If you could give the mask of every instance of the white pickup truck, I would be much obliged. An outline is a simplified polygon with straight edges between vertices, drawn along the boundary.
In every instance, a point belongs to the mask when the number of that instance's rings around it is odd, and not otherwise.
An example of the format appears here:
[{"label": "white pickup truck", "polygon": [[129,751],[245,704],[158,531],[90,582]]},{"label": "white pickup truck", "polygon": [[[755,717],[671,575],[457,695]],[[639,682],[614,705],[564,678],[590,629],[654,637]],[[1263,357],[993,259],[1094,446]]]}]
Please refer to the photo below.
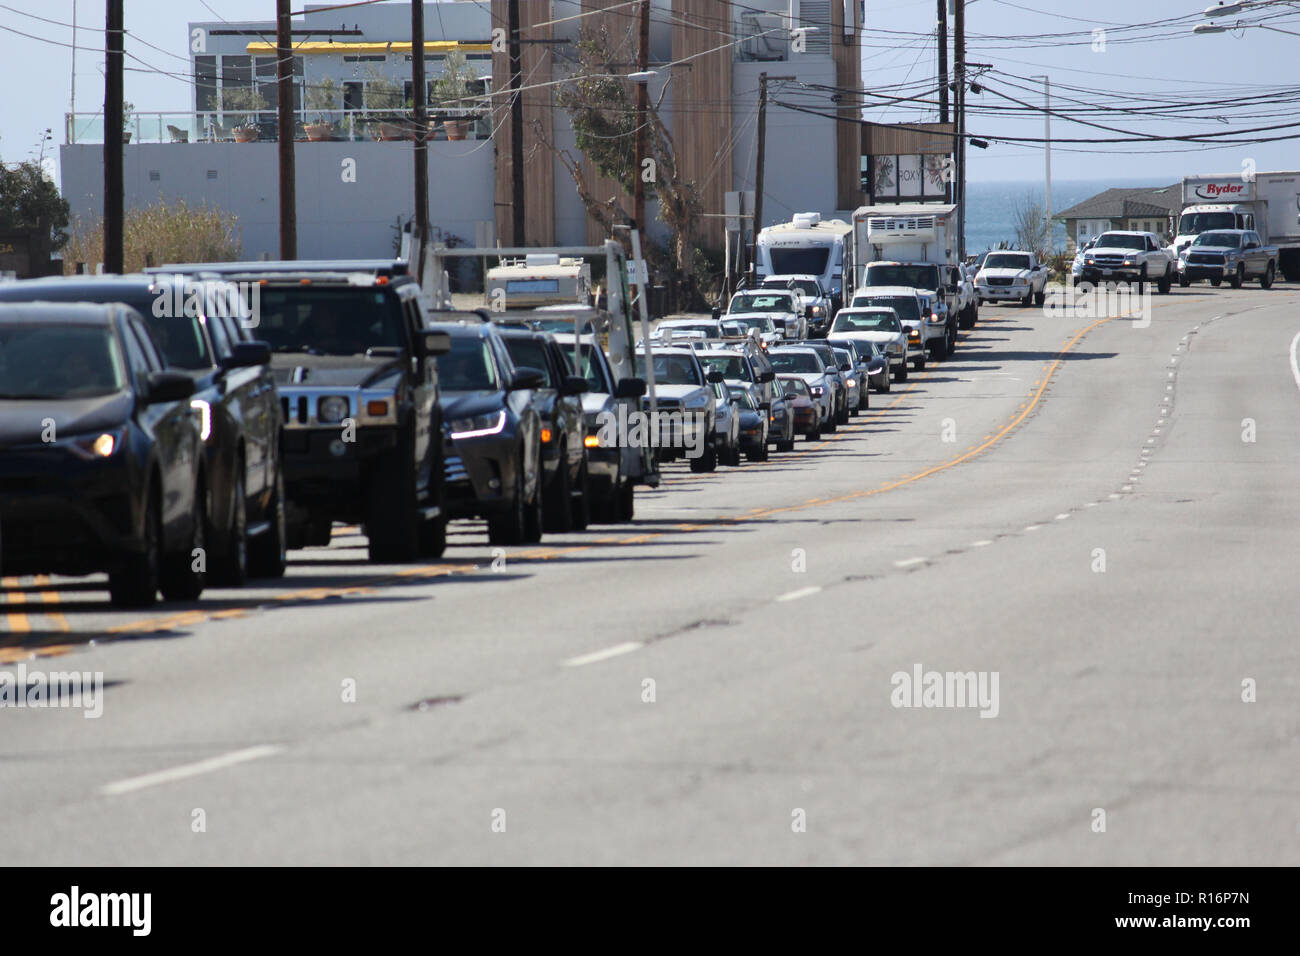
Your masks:
[{"label": "white pickup truck", "polygon": [[1048,267],[1039,261],[1033,252],[1015,250],[989,252],[975,278],[976,293],[980,304],[986,301],[1015,301],[1022,306],[1043,305],[1049,272]]},{"label": "white pickup truck", "polygon": [[1139,292],[1149,282],[1155,282],[1160,293],[1168,293],[1177,274],[1176,260],[1173,252],[1162,245],[1161,241],[1154,233],[1134,231],[1109,231],[1101,234],[1092,248],[1084,253],[1079,276],[1079,282],[1094,284],[1109,281],[1136,281]]}]

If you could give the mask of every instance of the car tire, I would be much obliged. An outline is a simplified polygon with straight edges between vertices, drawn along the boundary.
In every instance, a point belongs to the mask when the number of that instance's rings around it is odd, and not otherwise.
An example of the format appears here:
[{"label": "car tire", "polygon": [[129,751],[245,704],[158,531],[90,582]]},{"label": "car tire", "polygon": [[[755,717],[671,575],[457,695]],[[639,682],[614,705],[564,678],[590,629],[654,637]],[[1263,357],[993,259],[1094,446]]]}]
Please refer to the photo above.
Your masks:
[{"label": "car tire", "polygon": [[945,334],[944,338],[931,347],[931,357],[936,361],[946,359],[949,353],[949,347],[948,336]]},{"label": "car tire", "polygon": [[1157,289],[1160,294],[1167,294],[1171,291],[1173,275],[1173,271],[1171,267],[1167,267],[1165,274],[1158,280]]},{"label": "car tire", "polygon": [[1046,296],[1046,288],[1034,293],[1034,306],[1040,307],[1044,305]]},{"label": "car tire", "polygon": [[208,508],[206,485],[200,480],[195,493],[195,516],[191,523],[190,540],[187,547],[180,551],[163,555],[159,570],[159,588],[165,601],[195,601],[202,595],[206,582],[206,541],[204,516]]},{"label": "car tire", "polygon": [[908,380],[909,373],[906,361],[906,359],[894,373],[894,380],[900,382],[904,382]]},{"label": "car tire", "polygon": [[1260,278],[1260,285],[1262,289],[1270,289],[1275,279],[1275,268],[1274,263],[1270,261],[1267,266],[1265,273]]},{"label": "car tire", "polygon": [[882,393],[890,393],[892,389],[891,379],[892,375],[889,372],[885,377],[884,384],[877,390]]},{"label": "car tire", "polygon": [[123,608],[143,608],[152,606],[156,603],[159,586],[161,555],[161,520],[157,492],[150,494],[144,521],[144,550],[140,553],[130,555],[120,568],[109,575],[110,600],[113,606]]},{"label": "car tire", "polygon": [[[539,474],[537,485],[531,502],[526,503],[524,511],[524,521],[523,542],[528,543],[535,543],[540,542],[543,536],[546,524],[546,504],[542,479]],[[537,458],[539,470],[542,467],[540,449]]]},{"label": "car tire", "polygon": [[[226,541],[225,550],[215,555],[210,572],[214,583],[230,587],[244,586],[248,576],[247,507],[243,459],[236,461],[231,506],[230,526],[225,535]],[[209,524],[206,534],[208,540],[215,542],[218,538],[213,527]]]},{"label": "car tire", "polygon": [[251,540],[249,548],[249,572],[252,577],[279,578],[284,575],[287,565],[287,538],[285,492],[283,472],[278,470],[275,489],[265,519],[271,524],[268,530]]},{"label": "car tire", "polygon": [[620,522],[631,522],[635,515],[635,484],[630,480],[626,480],[619,491],[616,500],[616,520]]},{"label": "car tire", "polygon": [[820,428],[815,428],[806,434],[806,441],[816,441],[820,439],[821,435]]},{"label": "car tire", "polygon": [[1229,281],[1231,288],[1236,289],[1240,289],[1244,282],[1244,264],[1238,264],[1236,271]]},{"label": "car tire", "polygon": [[1211,278],[1209,281],[1212,287],[1220,287],[1222,283],[1222,278]]},{"label": "car tire", "polygon": [[1185,288],[1189,287],[1191,283],[1191,279],[1184,275],[1180,275],[1178,281],[1180,287]]},{"label": "car tire", "polygon": [[445,552],[447,544],[447,532],[448,520],[445,515],[441,515],[425,521],[421,525],[419,531],[418,547],[419,557],[427,559],[437,559],[442,557]]},{"label": "car tire", "polygon": [[700,455],[690,460],[690,470],[694,473],[708,473],[716,470],[718,463],[718,455],[715,442],[706,436],[704,449]]},{"label": "car tire", "polygon": [[777,453],[788,453],[793,451],[795,446],[795,441],[792,437],[791,439],[779,441],[776,446]]},{"label": "car tire", "polygon": [[488,518],[488,544],[499,545],[517,545],[523,543],[526,534],[528,505],[524,498],[523,462],[521,456],[516,468],[515,489],[507,510],[501,514]]},{"label": "car tire", "polygon": [[584,451],[584,457],[580,468],[577,493],[571,500],[572,525],[574,531],[585,531],[590,523],[591,519],[591,499],[587,460]]},{"label": "car tire", "polygon": [[571,491],[571,481],[567,459],[567,449],[562,446],[560,450],[560,459],[555,474],[545,492],[544,512],[545,520],[543,529],[548,533],[567,533],[573,530]]},{"label": "car tire", "polygon": [[377,563],[408,563],[418,559],[420,520],[415,475],[411,467],[412,456],[410,438],[403,435],[393,450],[386,452],[376,461],[368,482],[365,530],[367,535],[369,561]]},{"label": "car tire", "polygon": [[927,358],[923,352],[920,358],[913,361],[912,370],[916,372],[920,372],[925,370],[927,362]]},{"label": "car tire", "polygon": [[1032,305],[1033,295],[1032,287],[1026,291],[1025,295],[1019,302],[1020,307],[1029,307]]}]

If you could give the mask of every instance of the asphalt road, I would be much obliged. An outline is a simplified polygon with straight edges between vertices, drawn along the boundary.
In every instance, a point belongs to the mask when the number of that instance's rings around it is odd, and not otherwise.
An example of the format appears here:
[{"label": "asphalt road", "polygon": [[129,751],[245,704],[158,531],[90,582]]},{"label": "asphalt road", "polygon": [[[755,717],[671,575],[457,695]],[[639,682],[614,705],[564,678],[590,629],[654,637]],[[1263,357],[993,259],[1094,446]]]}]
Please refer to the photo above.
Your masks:
[{"label": "asphalt road", "polygon": [[[490,863],[1295,864],[1300,861],[1300,656],[1296,642],[1300,443],[1300,291],[1288,283],[1270,291],[1194,288],[1155,298],[1152,320],[1049,317],[1040,310],[987,305],[952,359],[915,376],[838,434],[770,461],[697,477],[675,464],[660,491],[639,493],[636,520],[493,555],[480,526],[458,525],[445,561],[425,567],[372,567],[354,530],[327,548],[294,552],[288,577],[275,587],[209,591],[200,605],[142,615],[113,612],[93,581],[5,582],[0,663],[31,669],[102,671],[106,682],[100,719],[72,709],[0,709],[0,838],[8,864],[447,864]],[[897,677],[917,670],[997,675],[997,697],[978,707],[898,707]]]}]

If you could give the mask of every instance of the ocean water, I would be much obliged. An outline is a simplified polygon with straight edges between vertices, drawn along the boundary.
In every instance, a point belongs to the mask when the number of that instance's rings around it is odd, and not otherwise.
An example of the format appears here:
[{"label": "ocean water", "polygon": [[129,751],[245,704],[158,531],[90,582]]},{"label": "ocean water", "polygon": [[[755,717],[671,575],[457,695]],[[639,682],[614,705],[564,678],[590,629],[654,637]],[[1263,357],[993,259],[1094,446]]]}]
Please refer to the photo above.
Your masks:
[{"label": "ocean water", "polygon": [[[1041,179],[1034,183],[1001,181],[971,182],[967,185],[966,246],[968,256],[996,247],[1004,239],[1010,246],[1015,244],[1014,218],[1017,206],[1031,197],[1041,203],[1044,197],[1044,184]],[[1054,213],[1064,210],[1109,188],[1136,186],[1161,186],[1179,180],[1181,176],[1172,174],[1167,180],[1158,182],[1144,179],[1124,180],[1054,180],[1052,186],[1052,201]],[[1054,246],[1057,251],[1064,251],[1066,244],[1066,232],[1064,223],[1056,223],[1054,229]]]}]

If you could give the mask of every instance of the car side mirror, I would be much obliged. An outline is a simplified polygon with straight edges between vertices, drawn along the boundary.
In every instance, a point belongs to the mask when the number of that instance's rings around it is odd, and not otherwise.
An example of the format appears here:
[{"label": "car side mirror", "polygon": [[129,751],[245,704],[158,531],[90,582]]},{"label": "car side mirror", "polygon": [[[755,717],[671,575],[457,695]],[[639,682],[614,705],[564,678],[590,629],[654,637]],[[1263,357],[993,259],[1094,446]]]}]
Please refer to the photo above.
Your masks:
[{"label": "car side mirror", "polygon": [[633,399],[643,397],[647,391],[647,386],[645,380],[637,377],[627,377],[618,381],[615,387],[614,397],[621,399]]},{"label": "car side mirror", "polygon": [[784,393],[784,397],[788,400],[794,400],[798,398],[798,393],[794,391],[788,391]]},{"label": "car side mirror", "polygon": [[844,363],[839,366],[839,371],[851,371],[852,367],[850,363]]},{"label": "car side mirror", "polygon": [[769,383],[775,380],[775,372],[772,370],[767,370],[759,373],[758,380],[759,382],[764,384]]},{"label": "car side mirror", "polygon": [[421,357],[438,356],[448,354],[451,350],[451,339],[449,333],[436,331],[424,331],[417,336],[416,345]]},{"label": "car side mirror", "polygon": [[270,363],[272,352],[270,345],[263,341],[253,341],[251,342],[242,342],[234,344],[231,355],[221,360],[222,368],[229,369],[253,367]]},{"label": "car side mirror", "polygon": [[725,374],[719,371],[714,370],[707,373],[706,378],[709,383],[716,384],[725,382]]},{"label": "car side mirror", "polygon": [[148,404],[185,400],[195,393],[195,382],[187,374],[176,372],[156,372],[150,374],[147,379],[148,391],[144,401]]},{"label": "car side mirror", "polygon": [[758,407],[761,410],[770,412],[771,408],[771,402],[760,402]]},{"label": "car side mirror", "polygon": [[529,389],[543,388],[547,377],[543,371],[533,367],[522,366],[516,368],[510,380],[509,387],[510,391]]},{"label": "car side mirror", "polygon": [[722,313],[722,309],[718,306],[712,307],[711,313],[712,319],[716,321],[721,317]]},{"label": "car side mirror", "polygon": [[586,379],[581,376],[572,375],[566,377],[563,384],[562,394],[569,396],[579,395],[589,391],[589,385]]}]

